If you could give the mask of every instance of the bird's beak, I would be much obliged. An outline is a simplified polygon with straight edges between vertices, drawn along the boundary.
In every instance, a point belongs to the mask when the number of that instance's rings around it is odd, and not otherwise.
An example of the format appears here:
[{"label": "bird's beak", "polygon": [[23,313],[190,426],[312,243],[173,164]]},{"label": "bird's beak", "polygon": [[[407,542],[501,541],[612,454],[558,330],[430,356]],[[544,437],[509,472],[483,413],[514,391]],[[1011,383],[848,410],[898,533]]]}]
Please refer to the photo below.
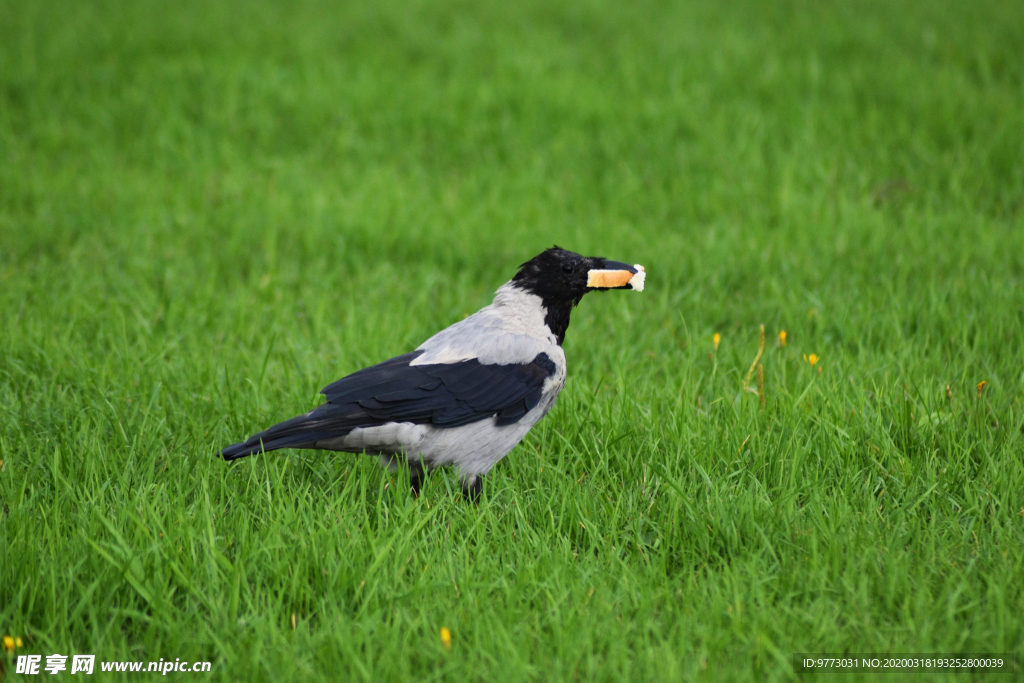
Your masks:
[{"label": "bird's beak", "polygon": [[644,291],[645,268],[638,264],[631,266],[622,262],[603,260],[596,261],[596,267],[588,271],[587,287],[594,289],[632,289],[636,291]]}]

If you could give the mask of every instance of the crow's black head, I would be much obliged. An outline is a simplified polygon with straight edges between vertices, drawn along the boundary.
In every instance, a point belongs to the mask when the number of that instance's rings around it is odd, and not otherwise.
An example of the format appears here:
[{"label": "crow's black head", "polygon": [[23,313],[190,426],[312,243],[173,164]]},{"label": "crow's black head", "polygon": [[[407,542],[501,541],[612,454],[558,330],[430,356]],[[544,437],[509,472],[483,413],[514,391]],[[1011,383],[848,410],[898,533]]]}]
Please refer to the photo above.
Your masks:
[{"label": "crow's black head", "polygon": [[611,289],[635,289],[642,292],[644,280],[644,270],[621,262],[607,260],[602,257],[588,257],[554,246],[521,265],[511,282],[516,286],[540,297],[547,312],[545,321],[561,343],[568,325],[571,311],[588,292]]}]

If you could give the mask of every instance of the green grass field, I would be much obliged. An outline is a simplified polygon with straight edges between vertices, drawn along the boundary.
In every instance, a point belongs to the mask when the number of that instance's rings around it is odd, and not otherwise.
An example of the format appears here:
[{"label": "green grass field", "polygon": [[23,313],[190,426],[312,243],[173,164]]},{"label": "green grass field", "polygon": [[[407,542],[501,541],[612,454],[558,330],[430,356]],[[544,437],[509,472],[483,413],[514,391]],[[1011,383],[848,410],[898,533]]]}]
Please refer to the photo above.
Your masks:
[{"label": "green grass field", "polygon": [[[1024,13],[1019,1],[905,2],[438,3],[21,2],[0,0],[0,630],[24,642],[15,654],[93,654],[100,660],[211,660],[213,673],[175,676],[207,680],[861,680],[860,675],[796,674],[793,653],[1013,653],[1024,654]],[[489,476],[480,506],[465,503],[452,471],[433,472],[420,499],[369,457],[291,450],[228,464],[213,457],[217,449],[319,404],[318,389],[344,374],[411,349],[434,332],[483,306],[520,263],[551,244],[647,266],[647,292],[588,296],[576,312],[565,343],[570,378],[557,407]],[[763,410],[750,368],[765,324]],[[978,680],[981,674],[915,674],[915,680]],[[0,664],[14,680],[14,655],[0,653]]]}]

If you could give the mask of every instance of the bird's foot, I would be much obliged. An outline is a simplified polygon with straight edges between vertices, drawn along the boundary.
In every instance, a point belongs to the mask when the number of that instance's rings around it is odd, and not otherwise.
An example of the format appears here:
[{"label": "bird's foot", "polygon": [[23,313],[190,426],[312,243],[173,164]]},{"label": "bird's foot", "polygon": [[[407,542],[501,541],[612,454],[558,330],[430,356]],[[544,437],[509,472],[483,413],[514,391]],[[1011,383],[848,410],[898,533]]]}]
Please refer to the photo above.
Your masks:
[{"label": "bird's foot", "polygon": [[466,478],[461,480],[461,484],[463,495],[471,502],[478,504],[481,498],[483,482],[481,476],[475,475],[471,475]]},{"label": "bird's foot", "polygon": [[426,469],[420,461],[409,461],[409,468],[410,488],[414,496],[418,496],[425,481],[426,473]]}]

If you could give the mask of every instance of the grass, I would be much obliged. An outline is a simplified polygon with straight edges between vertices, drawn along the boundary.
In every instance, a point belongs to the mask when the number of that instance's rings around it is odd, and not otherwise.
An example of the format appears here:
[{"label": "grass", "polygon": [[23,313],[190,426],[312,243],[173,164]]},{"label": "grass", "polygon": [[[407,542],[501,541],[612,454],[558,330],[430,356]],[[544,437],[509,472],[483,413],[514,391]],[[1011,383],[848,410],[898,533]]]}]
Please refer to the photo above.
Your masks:
[{"label": "grass", "polygon": [[[1024,392],[1024,61],[1024,10],[1015,2],[683,3],[430,3],[16,2],[0,2],[0,631],[24,638],[23,653],[96,654],[99,660],[211,660],[214,680],[795,680],[794,652],[1017,652],[1024,652]],[[648,266],[647,292],[589,296],[576,312],[565,343],[571,373],[557,409],[489,475],[479,508],[462,502],[452,472],[434,472],[419,500],[369,458],[294,450],[226,465],[215,450],[318,403],[317,390],[339,376],[402,352],[484,304],[521,261],[552,244]],[[764,409],[744,381],[757,351],[759,324],[765,324]]]}]

